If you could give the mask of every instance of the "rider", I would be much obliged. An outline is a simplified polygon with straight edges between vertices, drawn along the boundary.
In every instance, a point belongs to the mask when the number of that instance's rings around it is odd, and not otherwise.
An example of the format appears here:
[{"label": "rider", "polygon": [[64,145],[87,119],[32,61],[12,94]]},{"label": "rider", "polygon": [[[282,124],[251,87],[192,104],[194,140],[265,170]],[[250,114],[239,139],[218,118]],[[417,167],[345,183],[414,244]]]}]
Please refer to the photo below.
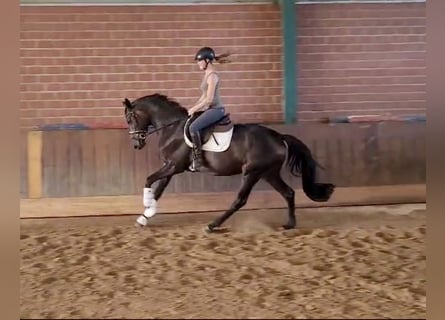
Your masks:
[{"label": "rider", "polygon": [[212,48],[208,47],[203,47],[196,53],[195,58],[200,69],[205,71],[203,80],[200,87],[202,94],[200,98],[196,104],[187,111],[190,117],[197,111],[204,110],[202,114],[194,120],[189,129],[192,141],[194,146],[193,151],[193,161],[189,169],[192,171],[199,171],[199,167],[201,166],[201,142],[200,131],[223,118],[225,114],[225,109],[221,101],[219,93],[219,76],[216,71],[213,61],[221,63],[231,62],[225,58],[231,54],[227,53],[217,56]]}]

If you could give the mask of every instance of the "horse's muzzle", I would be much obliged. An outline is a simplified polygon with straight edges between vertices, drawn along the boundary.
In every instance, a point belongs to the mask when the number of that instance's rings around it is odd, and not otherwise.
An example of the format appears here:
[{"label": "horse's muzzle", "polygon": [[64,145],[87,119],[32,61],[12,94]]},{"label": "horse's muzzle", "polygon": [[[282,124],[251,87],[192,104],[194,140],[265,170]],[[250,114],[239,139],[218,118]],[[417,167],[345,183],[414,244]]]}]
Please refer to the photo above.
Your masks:
[{"label": "horse's muzzle", "polygon": [[134,139],[133,141],[133,145],[134,149],[136,149],[140,150],[144,147],[146,143],[145,139]]},{"label": "horse's muzzle", "polygon": [[145,132],[130,132],[130,135],[133,142],[133,145],[134,149],[138,149],[139,150],[143,148],[145,146],[146,142],[146,138],[147,136]]},{"label": "horse's muzzle", "polygon": [[134,145],[134,149],[141,150],[145,145],[145,143],[143,144]]}]

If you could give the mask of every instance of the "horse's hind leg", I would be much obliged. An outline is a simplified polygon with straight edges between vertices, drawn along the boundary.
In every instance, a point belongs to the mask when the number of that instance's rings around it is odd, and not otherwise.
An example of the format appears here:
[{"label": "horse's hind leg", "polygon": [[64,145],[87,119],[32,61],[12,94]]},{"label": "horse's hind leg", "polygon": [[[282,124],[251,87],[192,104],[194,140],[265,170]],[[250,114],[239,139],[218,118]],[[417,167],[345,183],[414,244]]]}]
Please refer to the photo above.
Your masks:
[{"label": "horse's hind leg", "polygon": [[236,199],[232,204],[230,208],[214,221],[208,225],[208,230],[211,231],[215,228],[220,226],[231,216],[237,211],[243,207],[247,202],[249,196],[254,186],[259,180],[261,178],[261,174],[256,172],[250,173],[245,173],[242,178],[242,183]]},{"label": "horse's hind leg", "polygon": [[280,169],[274,170],[266,175],[264,178],[275,190],[281,194],[286,201],[288,206],[288,221],[286,225],[283,225],[283,228],[288,229],[292,229],[296,227],[295,206],[295,193],[293,189],[288,185],[284,182],[280,174]]}]

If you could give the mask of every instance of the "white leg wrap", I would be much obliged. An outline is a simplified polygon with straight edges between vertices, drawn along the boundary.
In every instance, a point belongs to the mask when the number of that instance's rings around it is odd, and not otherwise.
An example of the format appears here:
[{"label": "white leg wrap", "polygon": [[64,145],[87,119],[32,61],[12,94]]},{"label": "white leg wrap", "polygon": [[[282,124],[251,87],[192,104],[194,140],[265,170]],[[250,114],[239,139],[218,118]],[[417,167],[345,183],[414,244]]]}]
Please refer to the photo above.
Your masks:
[{"label": "white leg wrap", "polygon": [[138,220],[136,220],[138,224],[142,226],[146,226],[148,222],[148,220],[144,215],[140,215],[137,219]]},{"label": "white leg wrap", "polygon": [[152,199],[151,204],[151,206],[147,208],[146,207],[143,214],[146,218],[150,218],[154,216],[157,212],[157,203],[155,199]]},{"label": "white leg wrap", "polygon": [[143,203],[144,207],[150,207],[152,203],[154,196],[152,189],[153,188],[144,188],[143,193]]},{"label": "white leg wrap", "polygon": [[154,198],[153,192],[151,188],[144,188],[143,197],[143,203],[145,208],[144,213],[137,218],[137,223],[142,226],[146,226],[148,222],[149,218],[153,217],[157,212],[157,202]]}]

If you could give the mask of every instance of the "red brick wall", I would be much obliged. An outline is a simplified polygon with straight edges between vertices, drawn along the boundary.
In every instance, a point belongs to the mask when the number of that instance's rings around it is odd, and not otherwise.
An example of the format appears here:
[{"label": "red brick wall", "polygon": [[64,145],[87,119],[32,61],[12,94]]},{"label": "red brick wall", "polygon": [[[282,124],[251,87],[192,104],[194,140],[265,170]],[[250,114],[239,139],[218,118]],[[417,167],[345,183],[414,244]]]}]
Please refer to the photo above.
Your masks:
[{"label": "red brick wall", "polygon": [[[21,127],[28,128],[36,125],[54,123],[122,123],[122,97],[134,98],[155,92],[163,92],[173,97],[186,106],[193,104],[199,96],[198,88],[202,74],[193,62],[193,56],[198,47],[212,45],[219,53],[229,49],[234,52],[234,63],[218,66],[223,76],[222,94],[228,110],[236,121],[278,121],[282,119],[281,94],[282,88],[281,71],[282,43],[279,7],[268,5],[203,6],[81,7],[21,7]],[[298,5],[298,68],[299,118],[306,121],[330,115],[392,113],[423,113],[425,109],[425,4],[399,4],[395,5]],[[203,25],[207,30],[199,30]]]},{"label": "red brick wall", "polygon": [[195,53],[201,46],[210,45],[219,53],[228,50],[235,51],[234,63],[219,65],[222,75],[222,94],[228,110],[234,118],[246,121],[259,121],[265,117],[271,120],[281,120],[281,46],[280,13],[274,5],[211,6],[73,7],[22,7],[21,20],[21,53],[22,61],[21,106],[22,126],[26,127],[38,124],[72,122],[90,123],[100,121],[122,121],[122,97],[134,98],[159,91],[174,97],[185,106],[191,106],[200,96],[199,87],[202,75],[193,59]]},{"label": "red brick wall", "polygon": [[403,4],[360,4],[304,5],[298,6],[298,73],[299,111],[298,116],[300,120],[317,120],[323,117],[349,115],[392,114],[396,115],[425,114],[426,108],[426,35],[425,3]]}]

